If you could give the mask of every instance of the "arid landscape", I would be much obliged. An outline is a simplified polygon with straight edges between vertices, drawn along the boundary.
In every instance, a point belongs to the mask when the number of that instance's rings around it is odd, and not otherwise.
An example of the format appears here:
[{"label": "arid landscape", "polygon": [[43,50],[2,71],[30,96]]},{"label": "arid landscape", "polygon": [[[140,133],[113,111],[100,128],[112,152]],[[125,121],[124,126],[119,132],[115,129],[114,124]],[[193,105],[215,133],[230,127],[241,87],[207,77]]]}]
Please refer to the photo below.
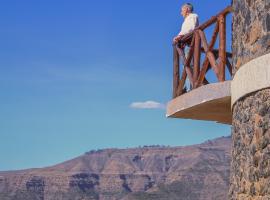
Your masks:
[{"label": "arid landscape", "polygon": [[59,199],[76,200],[88,200],[92,199],[107,200],[137,200],[141,199],[148,200],[179,200],[183,199],[188,200],[203,200],[208,199],[223,200],[227,198],[229,183],[229,179],[231,143],[230,137],[224,137],[205,142],[201,144],[183,147],[144,146],[139,148],[121,149],[109,149],[93,151],[88,152],[81,156],[54,166],[37,169],[32,169],[17,171],[0,172],[0,200],[55,200]]}]

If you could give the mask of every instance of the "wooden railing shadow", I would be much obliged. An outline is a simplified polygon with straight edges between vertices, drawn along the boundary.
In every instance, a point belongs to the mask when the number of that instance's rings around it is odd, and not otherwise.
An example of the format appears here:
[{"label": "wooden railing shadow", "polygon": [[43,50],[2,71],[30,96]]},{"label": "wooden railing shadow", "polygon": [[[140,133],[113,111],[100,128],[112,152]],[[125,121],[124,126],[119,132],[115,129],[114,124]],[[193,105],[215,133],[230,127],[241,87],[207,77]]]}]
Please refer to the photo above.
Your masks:
[{"label": "wooden railing shadow", "polygon": [[[174,57],[173,60],[173,99],[187,92],[184,87],[187,76],[190,81],[192,90],[204,85],[209,84],[209,82],[206,78],[206,73],[212,69],[219,82],[225,81],[225,69],[227,65],[227,67],[231,78],[232,72],[232,66],[230,62],[230,58],[232,58],[232,53],[226,51],[226,18],[228,14],[232,12],[232,7],[228,7],[217,15],[198,27],[192,32],[184,36],[179,42],[179,43],[173,46]],[[215,23],[215,27],[210,41],[208,44],[204,30],[209,27]],[[184,47],[189,45],[189,51],[186,57]],[[218,37],[219,35],[219,45],[218,49],[214,49]],[[180,63],[181,59],[184,67],[180,75]],[[202,54],[205,54],[205,57],[201,65]],[[192,66],[190,65],[193,60]]]}]

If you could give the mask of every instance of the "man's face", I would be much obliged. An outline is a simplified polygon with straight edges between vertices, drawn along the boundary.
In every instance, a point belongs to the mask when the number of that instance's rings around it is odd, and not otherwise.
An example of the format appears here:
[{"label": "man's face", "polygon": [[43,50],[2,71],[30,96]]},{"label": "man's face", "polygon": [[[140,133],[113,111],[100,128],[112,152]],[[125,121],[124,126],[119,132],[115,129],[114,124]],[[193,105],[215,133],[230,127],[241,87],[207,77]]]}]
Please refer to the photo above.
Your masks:
[{"label": "man's face", "polygon": [[181,9],[181,14],[184,18],[188,15],[189,11],[187,6],[183,6]]}]

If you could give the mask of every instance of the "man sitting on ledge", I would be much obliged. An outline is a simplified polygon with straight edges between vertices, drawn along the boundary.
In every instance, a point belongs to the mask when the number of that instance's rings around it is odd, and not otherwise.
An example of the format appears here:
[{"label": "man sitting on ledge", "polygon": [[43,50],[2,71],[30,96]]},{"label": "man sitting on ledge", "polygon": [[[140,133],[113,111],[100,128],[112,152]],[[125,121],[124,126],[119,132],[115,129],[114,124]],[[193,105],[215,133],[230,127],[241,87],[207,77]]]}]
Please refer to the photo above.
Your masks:
[{"label": "man sitting on ledge", "polygon": [[[182,6],[181,10],[181,14],[184,18],[184,21],[182,25],[181,30],[177,36],[173,38],[173,42],[174,44],[178,44],[181,39],[184,35],[189,33],[193,31],[199,24],[198,15],[194,13],[193,12],[193,8],[192,4],[188,3],[186,3]],[[185,87],[187,91],[191,89],[190,82],[190,81],[192,81],[187,78],[185,83]],[[186,49],[185,47],[182,48],[185,48],[185,56],[187,57],[189,51],[189,47],[187,45]]]}]

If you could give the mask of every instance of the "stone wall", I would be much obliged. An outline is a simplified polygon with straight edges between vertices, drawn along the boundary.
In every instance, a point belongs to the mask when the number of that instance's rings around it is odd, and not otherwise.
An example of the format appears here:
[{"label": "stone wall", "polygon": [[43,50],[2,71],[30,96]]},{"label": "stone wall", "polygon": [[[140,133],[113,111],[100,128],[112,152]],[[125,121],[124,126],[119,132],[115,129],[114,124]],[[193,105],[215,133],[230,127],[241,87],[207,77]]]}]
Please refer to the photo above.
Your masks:
[{"label": "stone wall", "polygon": [[[230,184],[229,200],[270,200],[270,89],[262,89],[258,88],[258,91],[250,94],[240,99],[233,105],[233,110],[232,137],[233,141]],[[270,53],[270,0],[232,0],[234,10],[233,19],[232,47],[233,51],[233,74],[237,73],[238,69],[248,62],[260,56]]]},{"label": "stone wall", "polygon": [[270,199],[270,125],[270,89],[266,89],[255,93],[237,102],[233,110],[233,116],[232,137],[233,143],[232,158],[234,158],[231,167],[231,185],[229,195],[231,199],[241,199],[245,200],[252,199],[260,199],[265,200]]},{"label": "stone wall", "polygon": [[244,64],[252,59],[270,52],[270,0],[233,0],[233,7],[234,11],[233,20],[233,34],[232,32],[233,41],[232,46],[234,58],[233,59],[233,64],[234,68],[233,70],[233,74]]}]

